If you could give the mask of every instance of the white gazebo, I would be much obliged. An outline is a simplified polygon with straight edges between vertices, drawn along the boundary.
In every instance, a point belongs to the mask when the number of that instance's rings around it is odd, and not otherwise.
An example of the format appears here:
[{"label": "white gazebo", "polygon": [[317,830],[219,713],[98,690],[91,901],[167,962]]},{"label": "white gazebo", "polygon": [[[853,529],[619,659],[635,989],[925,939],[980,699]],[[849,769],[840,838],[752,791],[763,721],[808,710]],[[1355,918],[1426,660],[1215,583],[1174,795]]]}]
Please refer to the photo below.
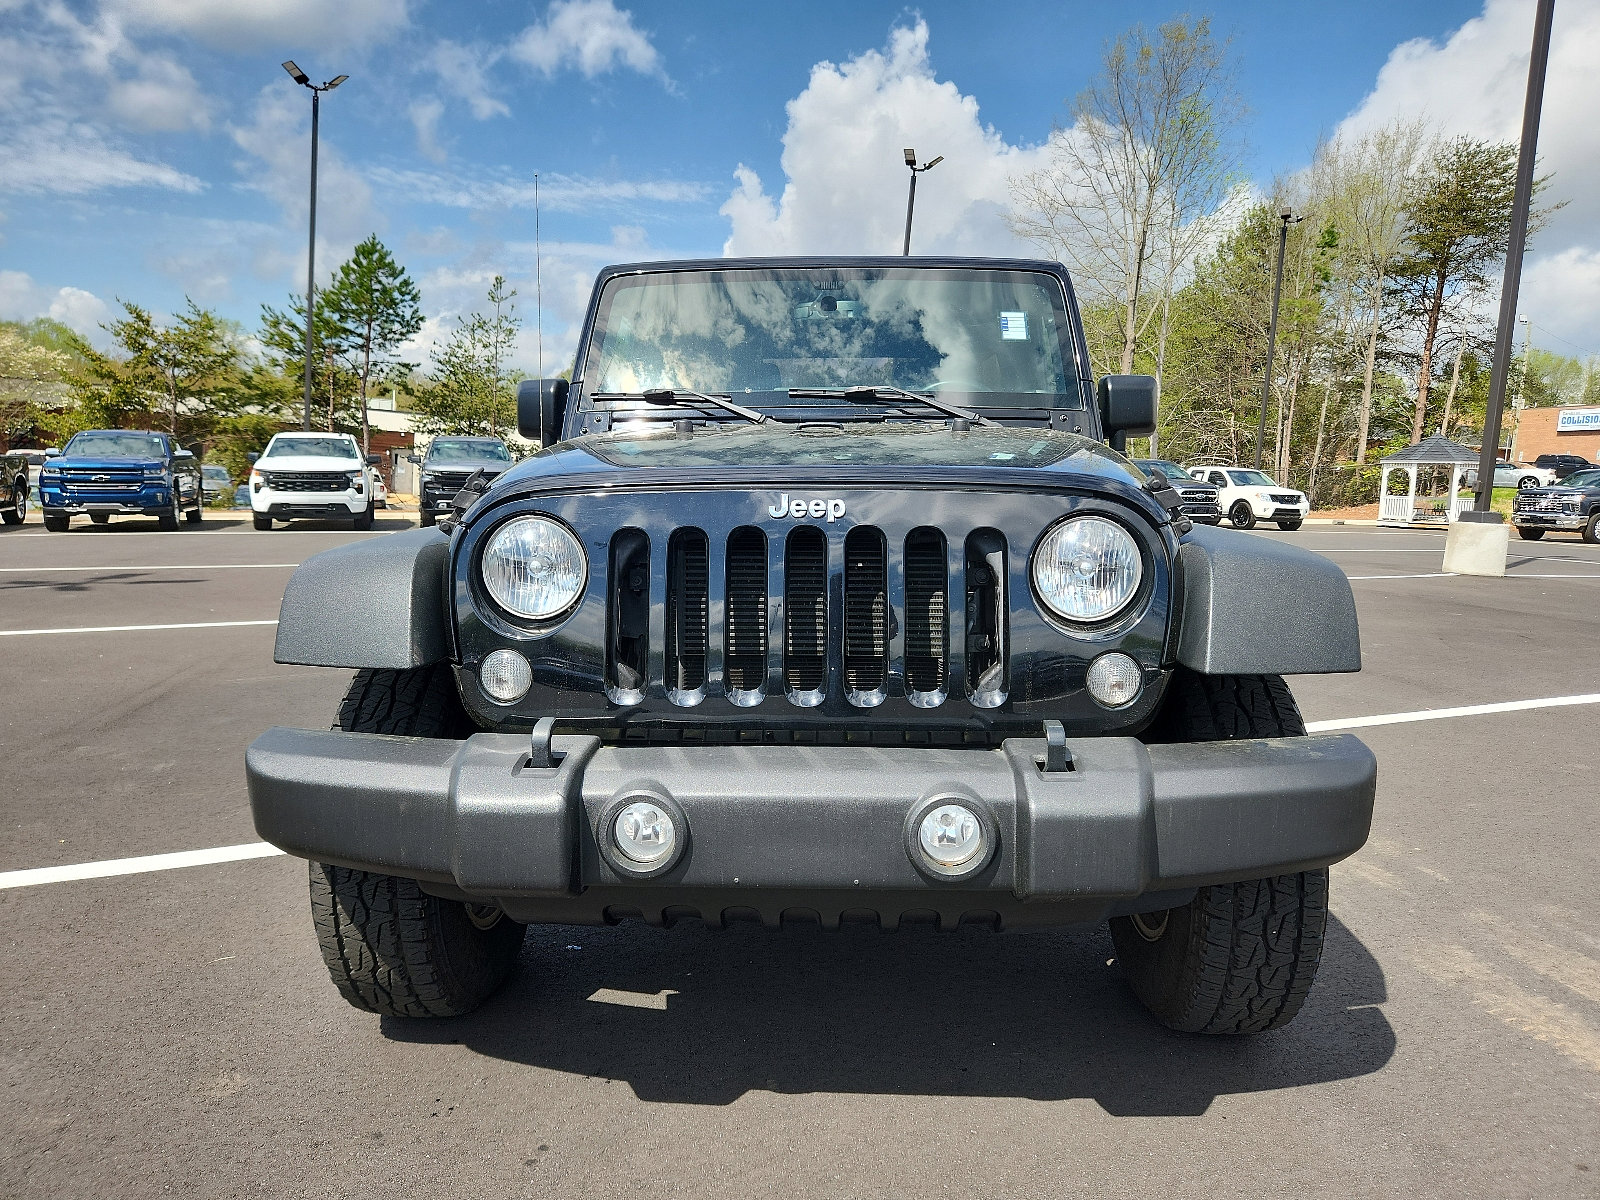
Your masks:
[{"label": "white gazebo", "polygon": [[[1472,507],[1473,498],[1460,496],[1465,473],[1479,463],[1478,453],[1441,435],[1434,435],[1380,460],[1381,473],[1378,525],[1432,525],[1453,523],[1461,512]],[[1419,474],[1427,484],[1429,475],[1436,481],[1448,477],[1448,491],[1441,496],[1433,494],[1434,483],[1419,499]],[[1405,471],[1407,484],[1405,492],[1390,494],[1391,475],[1398,471]]]}]

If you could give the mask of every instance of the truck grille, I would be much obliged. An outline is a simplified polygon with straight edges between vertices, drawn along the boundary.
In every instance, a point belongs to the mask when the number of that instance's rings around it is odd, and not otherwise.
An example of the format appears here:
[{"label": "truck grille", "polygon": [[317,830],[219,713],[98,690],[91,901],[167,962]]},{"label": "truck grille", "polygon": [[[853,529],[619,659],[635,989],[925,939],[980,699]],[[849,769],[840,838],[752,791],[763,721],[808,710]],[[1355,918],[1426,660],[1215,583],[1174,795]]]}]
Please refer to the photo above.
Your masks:
[{"label": "truck grille", "polygon": [[94,470],[82,468],[61,468],[61,479],[66,488],[74,494],[103,493],[123,493],[138,492],[143,485],[142,470]]},{"label": "truck grille", "polygon": [[1574,497],[1548,496],[1529,496],[1519,495],[1514,504],[1515,510],[1521,512],[1581,513],[1581,500]]},{"label": "truck grille", "polygon": [[[740,708],[759,705],[780,689],[788,703],[807,708],[823,703],[833,677],[851,706],[874,707],[887,695],[892,663],[903,661],[906,693],[917,707],[936,708],[947,700],[951,636],[963,637],[967,699],[977,707],[996,708],[1006,700],[1008,663],[1007,546],[997,530],[980,529],[955,548],[964,577],[964,613],[951,623],[951,550],[941,529],[914,528],[894,547],[880,528],[860,525],[832,544],[820,527],[805,525],[777,537],[751,526],[734,528],[721,546],[701,528],[676,528],[665,541],[666,589],[658,669],[674,704],[696,705],[713,689],[719,668],[725,697]],[[608,569],[606,684],[614,699],[630,704],[640,699],[650,670],[650,537],[640,529],[623,529],[611,539]]]},{"label": "truck grille", "polygon": [[350,487],[348,472],[294,472],[270,471],[263,474],[272,490],[283,492],[343,492]]},{"label": "truck grille", "polygon": [[1298,505],[1300,501],[1300,496],[1290,493],[1269,493],[1272,502],[1284,505]]},{"label": "truck grille", "polygon": [[455,492],[462,489],[475,471],[430,471],[426,474],[426,482],[428,486],[445,491]]},{"label": "truck grille", "polygon": [[1216,505],[1218,492],[1213,489],[1186,489],[1180,490],[1180,500],[1185,504]]}]

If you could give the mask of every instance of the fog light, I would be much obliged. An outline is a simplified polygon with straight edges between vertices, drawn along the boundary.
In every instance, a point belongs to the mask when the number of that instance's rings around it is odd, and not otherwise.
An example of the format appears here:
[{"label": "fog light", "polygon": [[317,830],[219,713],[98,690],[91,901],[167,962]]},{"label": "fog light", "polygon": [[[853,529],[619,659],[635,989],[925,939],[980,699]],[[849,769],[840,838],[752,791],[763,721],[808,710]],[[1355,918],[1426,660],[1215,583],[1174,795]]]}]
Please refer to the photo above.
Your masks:
[{"label": "fog light", "polygon": [[930,810],[921,821],[918,836],[922,851],[932,863],[941,868],[954,869],[969,863],[983,851],[983,826],[976,814],[961,805],[945,804]]},{"label": "fog light", "polygon": [[479,669],[480,683],[486,693],[493,699],[501,703],[512,703],[526,694],[532,684],[532,670],[527,660],[516,651],[501,649],[492,652],[483,659]]},{"label": "fog light", "polygon": [[646,801],[627,804],[617,815],[613,824],[613,834],[617,850],[631,861],[647,867],[661,863],[672,854],[676,843],[676,831],[671,817],[662,806]]},{"label": "fog light", "polygon": [[1128,655],[1118,652],[1102,654],[1090,664],[1087,674],[1086,684],[1091,696],[1101,705],[1111,708],[1123,707],[1137,698],[1142,686],[1142,671],[1137,662]]}]

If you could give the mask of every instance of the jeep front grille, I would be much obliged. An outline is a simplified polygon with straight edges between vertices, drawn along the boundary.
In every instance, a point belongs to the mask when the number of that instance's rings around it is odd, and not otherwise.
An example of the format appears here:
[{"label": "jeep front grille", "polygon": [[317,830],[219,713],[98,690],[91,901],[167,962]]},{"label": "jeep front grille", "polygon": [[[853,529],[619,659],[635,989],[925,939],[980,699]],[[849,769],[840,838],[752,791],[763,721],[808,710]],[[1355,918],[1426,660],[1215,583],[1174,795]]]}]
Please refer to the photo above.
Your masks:
[{"label": "jeep front grille", "polygon": [[828,698],[831,677],[851,706],[874,707],[888,695],[891,670],[903,663],[905,693],[918,708],[936,708],[947,701],[952,635],[966,664],[966,700],[983,709],[1005,703],[1008,683],[1008,546],[998,530],[980,528],[955,548],[962,589],[952,632],[952,550],[941,529],[913,528],[897,546],[876,526],[856,526],[840,541],[831,541],[820,527],[805,525],[773,538],[754,526],[736,527],[720,547],[700,528],[674,529],[660,550],[640,528],[621,529],[611,540],[608,571],[606,683],[613,700],[630,705],[642,699],[651,664],[648,583],[652,553],[665,553],[666,591],[657,665],[671,701],[688,706],[717,695],[746,708],[781,698],[798,707],[815,707]]}]

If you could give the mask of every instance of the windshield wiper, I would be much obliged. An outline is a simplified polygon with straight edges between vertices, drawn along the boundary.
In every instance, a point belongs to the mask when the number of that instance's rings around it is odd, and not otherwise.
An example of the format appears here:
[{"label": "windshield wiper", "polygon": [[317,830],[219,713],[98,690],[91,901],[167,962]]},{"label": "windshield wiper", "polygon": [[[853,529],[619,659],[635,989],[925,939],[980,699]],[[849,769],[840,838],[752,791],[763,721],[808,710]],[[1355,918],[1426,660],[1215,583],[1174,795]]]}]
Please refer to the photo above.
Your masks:
[{"label": "windshield wiper", "polygon": [[790,398],[840,398],[853,403],[870,403],[884,398],[904,400],[919,404],[949,416],[990,426],[998,426],[997,422],[972,410],[949,402],[927,393],[917,393],[889,385],[876,385],[845,388],[804,388],[788,389]]},{"label": "windshield wiper", "polygon": [[726,411],[758,424],[773,420],[768,415],[735,403],[725,396],[704,393],[683,389],[656,388],[637,392],[596,392],[591,398],[595,400],[620,400],[641,399],[650,404],[661,406],[673,406],[686,399]]}]

